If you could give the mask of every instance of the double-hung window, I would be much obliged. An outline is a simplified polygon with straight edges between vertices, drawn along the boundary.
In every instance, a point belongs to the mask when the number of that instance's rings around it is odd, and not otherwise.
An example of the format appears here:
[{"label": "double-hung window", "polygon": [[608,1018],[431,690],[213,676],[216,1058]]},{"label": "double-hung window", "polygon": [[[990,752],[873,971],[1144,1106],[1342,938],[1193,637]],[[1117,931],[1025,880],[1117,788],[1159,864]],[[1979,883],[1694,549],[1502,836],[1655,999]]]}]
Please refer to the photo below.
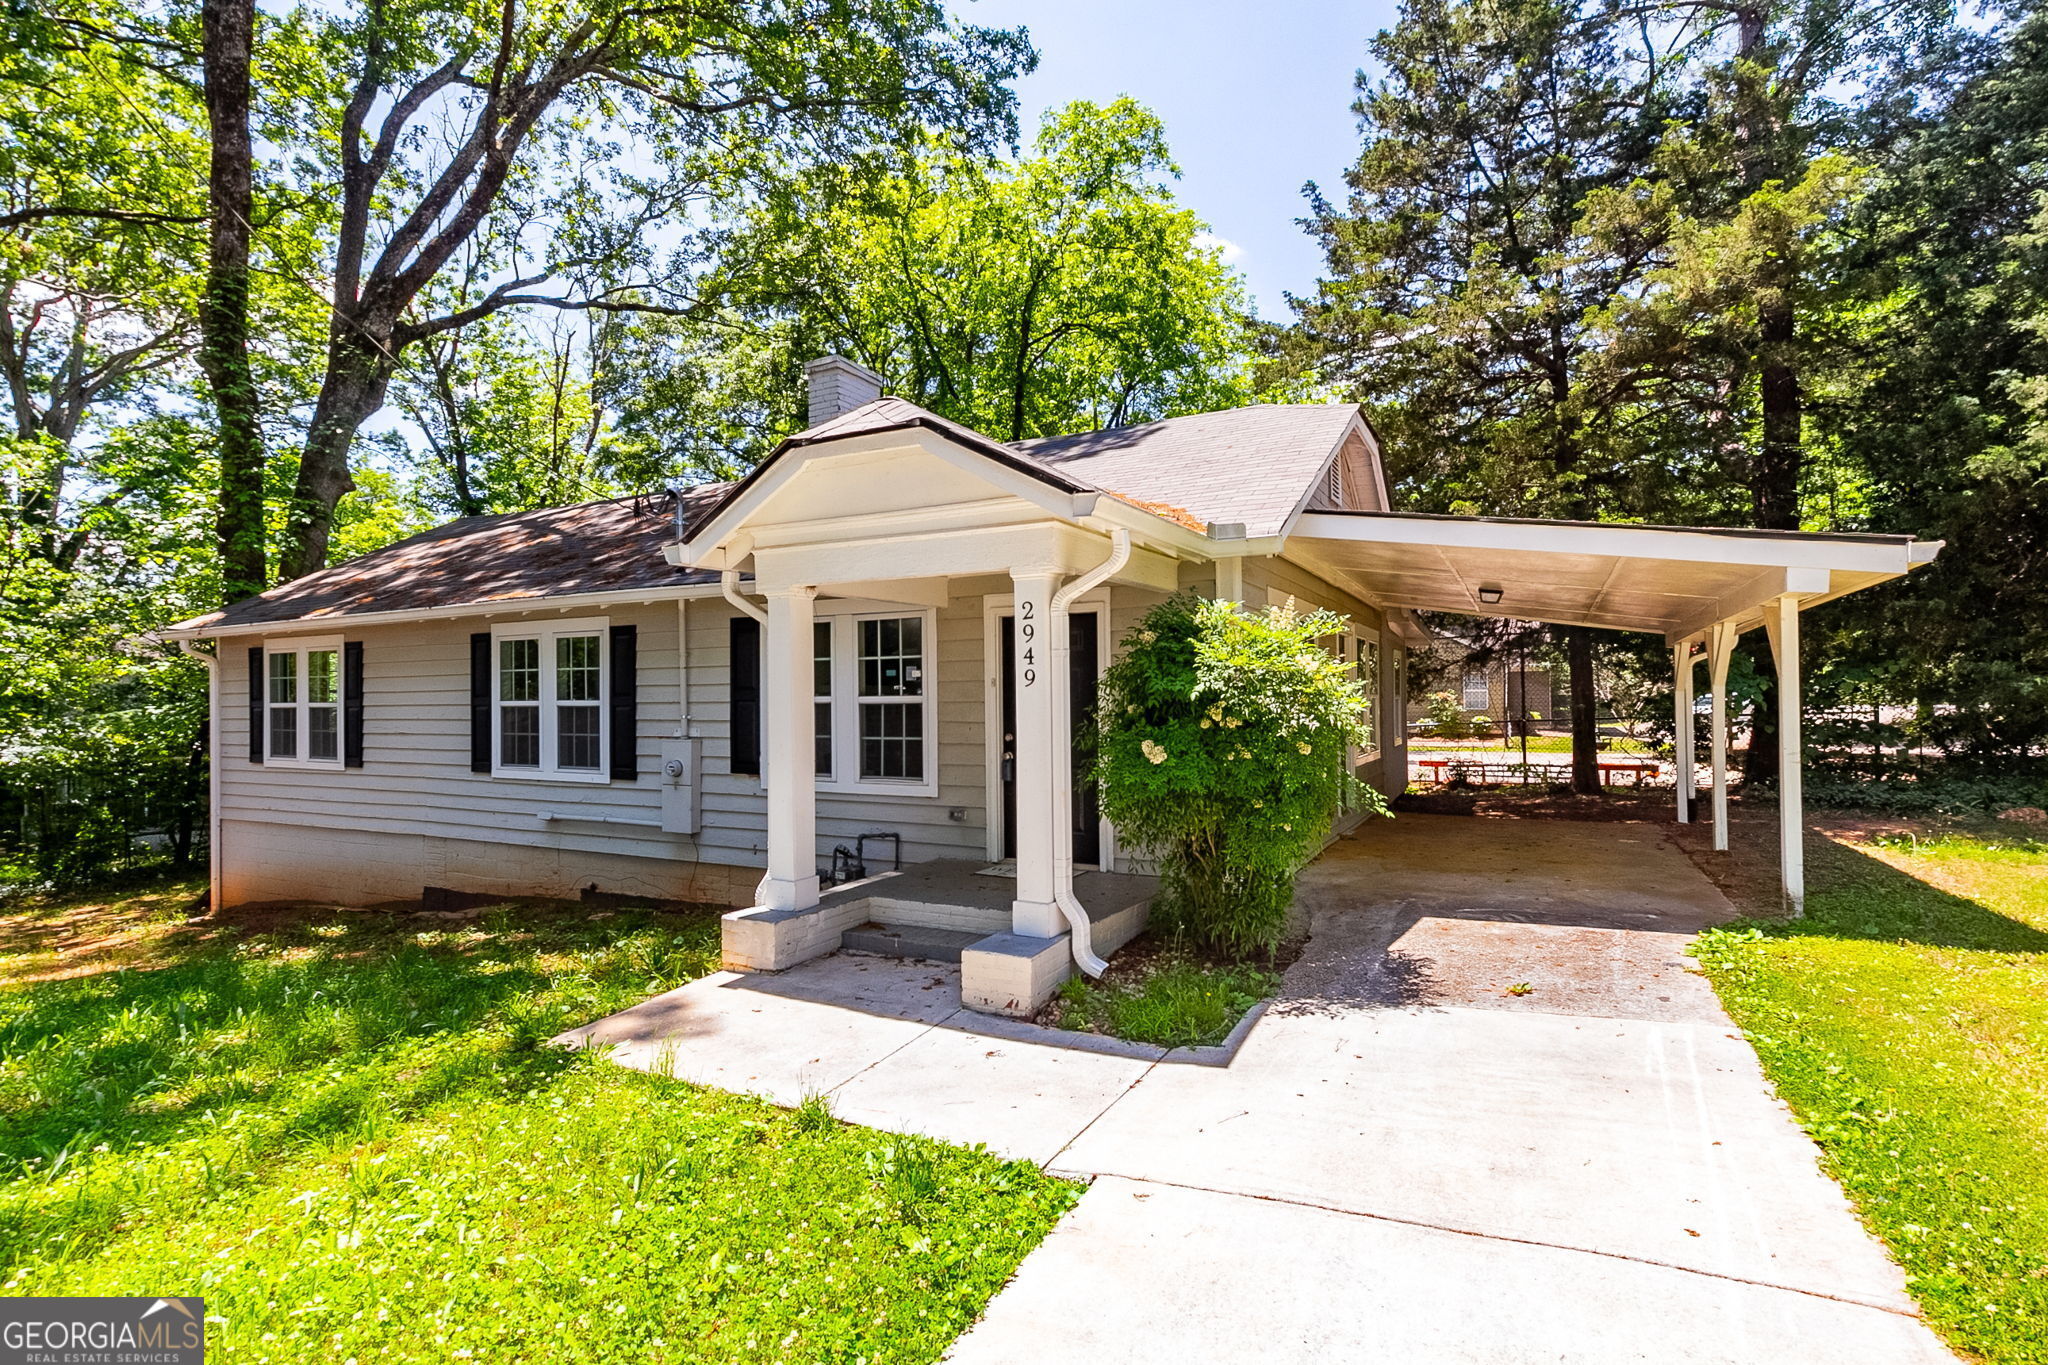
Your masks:
[{"label": "double-hung window", "polygon": [[924,618],[915,616],[860,618],[856,621],[859,776],[864,781],[899,781],[922,784],[926,774],[924,679]]},{"label": "double-hung window", "polygon": [[1489,683],[1487,671],[1476,668],[1469,668],[1463,673],[1461,705],[1468,710],[1479,711],[1487,709],[1490,703]]},{"label": "double-hung window", "polygon": [[337,639],[320,639],[266,647],[263,658],[265,678],[264,750],[266,763],[287,766],[342,766],[341,725],[342,693],[341,642]]},{"label": "double-hung window", "polygon": [[815,721],[815,775],[822,791],[936,796],[936,756],[930,688],[934,617],[930,611],[878,613],[862,611],[849,604],[814,621],[812,692]]},{"label": "double-hung window", "polygon": [[504,626],[493,630],[494,772],[500,775],[603,781],[607,775],[607,622],[604,618]]},{"label": "double-hung window", "polygon": [[1360,637],[1354,642],[1356,669],[1366,703],[1365,725],[1366,735],[1364,750],[1368,755],[1380,749],[1380,646],[1376,641]]},{"label": "double-hung window", "polygon": [[815,768],[818,778],[830,779],[835,771],[833,697],[833,623],[828,619],[813,621],[814,651],[813,680],[815,731]]}]

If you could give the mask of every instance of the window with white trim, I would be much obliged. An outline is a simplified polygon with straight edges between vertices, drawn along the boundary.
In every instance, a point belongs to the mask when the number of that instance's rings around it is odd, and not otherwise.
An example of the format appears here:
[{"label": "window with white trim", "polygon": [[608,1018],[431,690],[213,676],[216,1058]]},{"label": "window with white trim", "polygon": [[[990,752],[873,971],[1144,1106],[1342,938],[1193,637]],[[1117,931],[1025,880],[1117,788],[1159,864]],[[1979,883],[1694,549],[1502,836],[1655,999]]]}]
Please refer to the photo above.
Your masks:
[{"label": "window with white trim", "polygon": [[343,681],[339,638],[293,642],[286,647],[265,647],[265,762],[283,766],[343,766],[341,723]]},{"label": "window with white trim", "polygon": [[550,623],[524,623],[493,628],[493,770],[496,775],[602,781],[607,777],[608,619],[593,618]]},{"label": "window with white trim", "polygon": [[1466,710],[1482,711],[1488,708],[1490,695],[1487,674],[1484,669],[1470,668],[1464,671],[1462,686],[1462,705]]},{"label": "window with white trim", "polygon": [[1369,755],[1377,752],[1380,746],[1380,645],[1374,640],[1360,636],[1354,643],[1356,669],[1366,702],[1365,726],[1366,730],[1366,741],[1362,751]]},{"label": "window with white trim", "polygon": [[924,782],[927,766],[924,690],[924,618],[920,615],[858,618],[855,623],[857,644],[858,774],[862,781]]},{"label": "window with white trim", "polygon": [[833,700],[833,623],[828,619],[820,619],[813,622],[814,662],[815,772],[820,778],[831,779],[835,770]]}]

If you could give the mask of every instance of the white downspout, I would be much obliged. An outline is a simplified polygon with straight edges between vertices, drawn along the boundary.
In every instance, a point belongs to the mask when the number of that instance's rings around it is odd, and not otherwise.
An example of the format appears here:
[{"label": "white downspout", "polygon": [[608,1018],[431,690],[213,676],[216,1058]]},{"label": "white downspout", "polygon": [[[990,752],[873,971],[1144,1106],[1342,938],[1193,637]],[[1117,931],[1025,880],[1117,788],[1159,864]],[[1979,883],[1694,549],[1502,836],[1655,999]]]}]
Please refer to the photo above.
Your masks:
[{"label": "white downspout", "polygon": [[1072,809],[1073,777],[1071,691],[1067,681],[1070,668],[1069,606],[1123,568],[1132,554],[1129,530],[1115,528],[1109,556],[1095,568],[1072,580],[1053,595],[1048,610],[1052,649],[1055,718],[1053,756],[1055,802],[1053,884],[1055,902],[1070,926],[1070,947],[1075,962],[1087,976],[1100,977],[1108,964],[1093,951],[1090,920],[1073,892]]},{"label": "white downspout", "polygon": [[208,671],[208,803],[209,875],[208,914],[218,914],[222,908],[223,870],[221,835],[221,751],[218,655],[202,652],[191,639],[180,639],[177,644],[183,653],[201,662]]},{"label": "white downspout", "polygon": [[768,622],[765,611],[743,596],[739,589],[740,576],[738,570],[728,569],[721,572],[721,586],[724,597],[740,611],[765,627]]}]

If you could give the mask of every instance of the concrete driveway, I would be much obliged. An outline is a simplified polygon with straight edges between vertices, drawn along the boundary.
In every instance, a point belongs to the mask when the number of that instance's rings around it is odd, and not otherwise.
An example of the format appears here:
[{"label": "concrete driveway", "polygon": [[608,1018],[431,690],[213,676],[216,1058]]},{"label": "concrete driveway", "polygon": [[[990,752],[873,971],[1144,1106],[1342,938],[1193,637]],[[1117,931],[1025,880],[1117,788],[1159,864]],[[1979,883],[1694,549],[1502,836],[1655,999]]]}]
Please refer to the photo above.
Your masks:
[{"label": "concrete driveway", "polygon": [[617,1044],[619,1059],[787,1101],[823,1092],[846,1120],[987,1145],[1093,1181],[1090,1190],[948,1357],[958,1362],[1455,1361],[1950,1362],[1915,1312],[1898,1271],[1852,1213],[1681,948],[1698,928],[1732,911],[1657,827],[1402,816],[1340,842],[1303,877],[1314,936],[1278,999],[1227,1059],[1094,1043],[952,1009],[948,969],[837,956],[776,977],[710,977],[578,1033]]}]

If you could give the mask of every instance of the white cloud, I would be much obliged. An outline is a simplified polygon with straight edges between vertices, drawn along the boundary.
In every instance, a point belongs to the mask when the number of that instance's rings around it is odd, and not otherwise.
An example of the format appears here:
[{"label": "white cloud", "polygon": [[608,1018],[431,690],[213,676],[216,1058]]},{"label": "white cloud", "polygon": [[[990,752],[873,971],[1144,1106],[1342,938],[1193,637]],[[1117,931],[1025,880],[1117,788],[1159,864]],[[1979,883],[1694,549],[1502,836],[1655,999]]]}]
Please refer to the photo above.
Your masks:
[{"label": "white cloud", "polygon": [[1204,231],[1195,235],[1195,244],[1204,249],[1220,249],[1222,263],[1229,266],[1235,266],[1243,260],[1246,254],[1242,247],[1226,238],[1213,233]]}]

